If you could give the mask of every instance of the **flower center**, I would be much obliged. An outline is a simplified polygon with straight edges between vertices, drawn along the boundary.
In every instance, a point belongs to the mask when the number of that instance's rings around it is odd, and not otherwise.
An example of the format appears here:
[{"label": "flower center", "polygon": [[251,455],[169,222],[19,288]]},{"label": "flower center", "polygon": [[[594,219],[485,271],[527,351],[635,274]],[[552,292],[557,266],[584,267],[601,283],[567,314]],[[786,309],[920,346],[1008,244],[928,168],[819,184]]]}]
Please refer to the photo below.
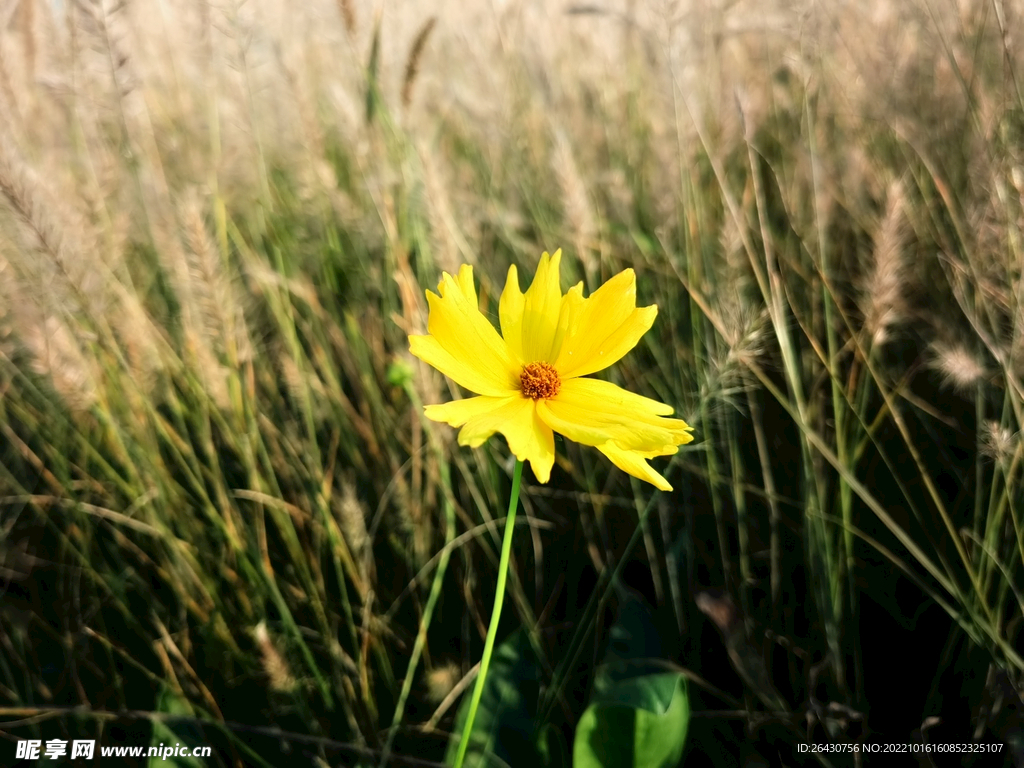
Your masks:
[{"label": "flower center", "polygon": [[556,370],[553,366],[545,362],[534,362],[525,366],[520,377],[521,389],[522,394],[535,400],[554,397],[558,393],[561,383]]}]

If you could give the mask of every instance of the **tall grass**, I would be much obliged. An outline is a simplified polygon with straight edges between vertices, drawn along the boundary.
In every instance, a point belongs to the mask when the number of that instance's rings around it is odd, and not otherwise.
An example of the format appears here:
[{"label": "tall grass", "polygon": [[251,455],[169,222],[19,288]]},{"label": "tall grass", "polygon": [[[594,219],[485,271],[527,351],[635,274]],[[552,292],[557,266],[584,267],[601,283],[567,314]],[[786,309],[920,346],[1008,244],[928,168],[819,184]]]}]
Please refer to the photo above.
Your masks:
[{"label": "tall grass", "polygon": [[913,741],[941,719],[945,740],[1021,740],[1024,524],[1019,487],[1024,417],[1024,111],[1019,10],[1003,1],[731,6],[714,11],[671,3],[583,6],[432,4],[420,10],[352,2],[183,4],[76,2],[63,7],[23,0],[0,43],[0,409],[0,727],[7,738],[98,738],[101,743],[148,743],[167,722],[179,738],[214,743],[223,763],[288,764],[290,750],[336,765],[441,759],[459,695],[469,689],[486,632],[511,469],[503,442],[460,450],[450,430],[424,421],[421,405],[460,395],[452,384],[408,355],[406,335],[425,330],[424,289],[465,261],[477,267],[484,310],[492,313],[510,262],[531,271],[541,250],[565,249],[571,279],[593,287],[627,265],[637,269],[640,301],[660,306],[656,326],[611,377],[675,406],[699,438],[660,467],[677,491],[654,497],[589,449],[562,443],[549,487],[526,476],[508,614],[527,629],[545,670],[544,713],[568,734],[578,716],[608,614],[627,585],[652,601],[675,661],[695,682],[692,748],[729,762],[739,739],[745,757],[815,738]]}]

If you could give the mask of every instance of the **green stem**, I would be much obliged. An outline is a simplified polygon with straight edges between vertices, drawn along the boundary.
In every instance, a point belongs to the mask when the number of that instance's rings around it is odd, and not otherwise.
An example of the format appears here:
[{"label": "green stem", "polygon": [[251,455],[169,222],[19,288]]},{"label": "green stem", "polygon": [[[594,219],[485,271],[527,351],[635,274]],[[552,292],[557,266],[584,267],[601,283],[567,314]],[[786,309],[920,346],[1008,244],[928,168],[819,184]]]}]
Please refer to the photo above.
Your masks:
[{"label": "green stem", "polygon": [[497,587],[492,614],[478,676],[475,684],[468,714],[462,731],[459,748],[454,764],[454,768],[462,768],[468,747],[472,730],[488,671],[494,646],[504,598],[514,527],[514,522],[518,504],[523,462],[517,459],[514,470],[513,479],[498,570]]}]

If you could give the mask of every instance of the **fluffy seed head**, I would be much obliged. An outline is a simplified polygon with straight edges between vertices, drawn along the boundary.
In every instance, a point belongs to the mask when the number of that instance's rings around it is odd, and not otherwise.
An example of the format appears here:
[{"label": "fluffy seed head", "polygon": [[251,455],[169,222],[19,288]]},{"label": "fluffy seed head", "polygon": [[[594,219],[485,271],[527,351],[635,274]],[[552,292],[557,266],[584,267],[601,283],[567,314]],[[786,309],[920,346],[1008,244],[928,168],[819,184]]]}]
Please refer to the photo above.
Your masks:
[{"label": "fluffy seed head", "polygon": [[936,345],[933,349],[935,367],[941,374],[944,382],[960,392],[969,391],[983,380],[986,374],[984,366],[970,350],[961,345]]},{"label": "fluffy seed head", "polygon": [[456,664],[449,662],[428,672],[426,676],[427,694],[430,701],[438,703],[445,699],[454,688],[461,678],[461,671]]},{"label": "fluffy seed head", "polygon": [[1010,429],[995,421],[986,421],[981,426],[980,444],[979,449],[984,455],[996,461],[1003,461],[1009,459],[1013,454],[1019,439],[1019,434],[1012,433]]},{"label": "fluffy seed head", "polygon": [[892,184],[888,192],[887,209],[875,238],[875,245],[865,285],[864,316],[865,327],[873,344],[882,344],[889,338],[891,327],[906,316],[908,310],[904,293],[906,281],[906,266],[903,251],[906,227],[903,212],[904,199],[903,184],[897,181]]},{"label": "fluffy seed head", "polygon": [[253,630],[253,635],[259,648],[263,667],[268,678],[272,691],[287,692],[294,689],[296,681],[290,671],[287,663],[270,636],[265,623],[261,621]]}]

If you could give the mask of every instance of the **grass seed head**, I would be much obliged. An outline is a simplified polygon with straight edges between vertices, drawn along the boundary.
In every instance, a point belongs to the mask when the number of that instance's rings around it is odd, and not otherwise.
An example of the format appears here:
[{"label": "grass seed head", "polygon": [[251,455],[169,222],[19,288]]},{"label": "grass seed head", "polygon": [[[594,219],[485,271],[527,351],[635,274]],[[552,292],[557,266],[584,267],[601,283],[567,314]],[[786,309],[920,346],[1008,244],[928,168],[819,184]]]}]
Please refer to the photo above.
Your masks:
[{"label": "grass seed head", "polygon": [[440,703],[454,688],[462,676],[458,666],[451,661],[429,671],[426,676],[427,696],[432,703]]},{"label": "grass seed head", "polygon": [[290,692],[295,688],[296,680],[292,674],[287,663],[270,636],[265,622],[261,621],[253,630],[253,635],[260,652],[262,665],[272,690],[280,692]]},{"label": "grass seed head", "polygon": [[888,192],[886,212],[881,221],[874,239],[874,247],[867,277],[864,287],[864,326],[872,343],[876,345],[886,343],[893,325],[909,314],[904,289],[907,276],[903,250],[906,235],[903,209],[905,204],[903,184],[898,180],[891,184]]},{"label": "grass seed head", "polygon": [[983,382],[987,374],[985,367],[975,354],[962,344],[948,344],[936,343],[932,348],[932,363],[935,369],[941,374],[943,383],[954,388],[958,392],[965,393],[970,391]]}]

